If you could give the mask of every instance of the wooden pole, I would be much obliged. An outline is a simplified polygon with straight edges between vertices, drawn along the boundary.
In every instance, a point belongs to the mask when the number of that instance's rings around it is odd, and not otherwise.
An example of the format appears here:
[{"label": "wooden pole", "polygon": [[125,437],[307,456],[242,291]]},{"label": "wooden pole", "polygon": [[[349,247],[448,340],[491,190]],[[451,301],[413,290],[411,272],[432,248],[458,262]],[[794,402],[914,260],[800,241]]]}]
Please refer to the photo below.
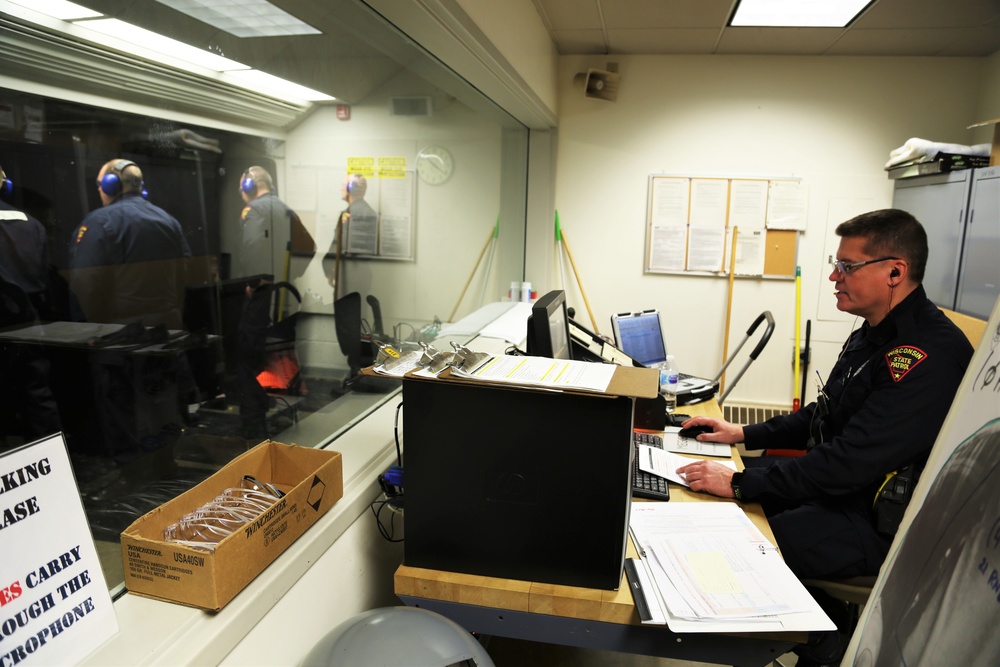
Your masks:
[{"label": "wooden pole", "polygon": [[455,305],[447,322],[452,322],[471,282],[487,250],[497,237],[498,229],[498,222],[491,231],[478,257]]},{"label": "wooden pole", "polygon": [[[729,337],[730,333],[732,308],[734,288],[735,268],[737,251],[738,227],[734,225],[733,229],[729,277],[724,339],[724,346],[722,354],[722,362],[724,365],[728,357]],[[720,395],[724,393],[725,377],[725,372],[720,378],[720,384],[719,389]]]},{"label": "wooden pole", "polygon": [[574,273],[574,275],[579,286],[583,300],[591,321],[594,333],[599,333],[599,329],[588,300],[567,239],[564,231],[560,229],[560,233],[564,247]]},{"label": "wooden pole", "polygon": [[800,386],[799,382],[801,355],[800,340],[801,316],[801,268],[797,266],[795,276],[795,323],[794,346],[794,383],[792,411],[795,412],[799,410],[800,406]]}]

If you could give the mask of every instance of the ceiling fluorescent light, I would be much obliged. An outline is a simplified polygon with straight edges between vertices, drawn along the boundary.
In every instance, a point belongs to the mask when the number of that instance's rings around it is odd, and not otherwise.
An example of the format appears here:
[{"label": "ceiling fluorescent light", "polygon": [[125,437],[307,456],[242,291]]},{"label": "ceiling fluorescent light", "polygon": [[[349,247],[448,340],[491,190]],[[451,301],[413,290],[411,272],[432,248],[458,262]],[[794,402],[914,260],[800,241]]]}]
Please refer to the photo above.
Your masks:
[{"label": "ceiling fluorescent light", "polygon": [[[208,51],[194,47],[179,41],[116,19],[104,18],[75,22],[74,25],[95,31],[103,35],[119,39],[142,49],[147,49],[166,57],[214,71],[227,71],[243,69],[250,69],[247,65],[228,59]],[[162,57],[157,59],[162,61]]]},{"label": "ceiling fluorescent light", "polygon": [[237,2],[230,0],[158,0],[156,1],[205,23],[239,37],[256,37],[319,34],[322,32],[265,0],[241,0]]},{"label": "ceiling fluorescent light", "polygon": [[65,0],[9,0],[14,4],[29,8],[37,12],[50,17],[66,21],[78,19],[101,17],[101,13]]},{"label": "ceiling fluorescent light", "polygon": [[249,70],[230,71],[225,74],[235,79],[243,85],[257,91],[272,95],[279,98],[293,98],[311,102],[332,101],[336,98],[317,91],[258,70],[247,69]]},{"label": "ceiling fluorescent light", "polygon": [[729,25],[737,27],[845,27],[873,0],[740,0]]}]

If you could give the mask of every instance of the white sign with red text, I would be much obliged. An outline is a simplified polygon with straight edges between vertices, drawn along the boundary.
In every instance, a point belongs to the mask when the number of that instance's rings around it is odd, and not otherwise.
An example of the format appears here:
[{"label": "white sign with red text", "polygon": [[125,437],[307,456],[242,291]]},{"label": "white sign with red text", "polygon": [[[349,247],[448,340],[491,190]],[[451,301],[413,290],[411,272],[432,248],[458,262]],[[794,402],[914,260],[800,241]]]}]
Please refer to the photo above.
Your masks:
[{"label": "white sign with red text", "polygon": [[61,433],[0,455],[0,634],[0,666],[55,664],[72,664],[80,660],[118,632],[117,619],[82,504],[65,443]]}]

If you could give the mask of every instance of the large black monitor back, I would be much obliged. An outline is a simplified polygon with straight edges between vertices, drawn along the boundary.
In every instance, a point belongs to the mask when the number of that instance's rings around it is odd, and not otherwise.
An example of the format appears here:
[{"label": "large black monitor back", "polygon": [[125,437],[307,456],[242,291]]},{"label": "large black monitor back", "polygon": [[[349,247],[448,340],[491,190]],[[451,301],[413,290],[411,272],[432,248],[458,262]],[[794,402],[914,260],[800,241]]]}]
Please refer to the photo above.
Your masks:
[{"label": "large black monitor back", "polygon": [[403,385],[404,404],[406,533],[404,562],[411,566],[517,579],[614,590],[620,583],[629,513],[633,402],[631,398],[524,390],[464,383],[405,379]]}]

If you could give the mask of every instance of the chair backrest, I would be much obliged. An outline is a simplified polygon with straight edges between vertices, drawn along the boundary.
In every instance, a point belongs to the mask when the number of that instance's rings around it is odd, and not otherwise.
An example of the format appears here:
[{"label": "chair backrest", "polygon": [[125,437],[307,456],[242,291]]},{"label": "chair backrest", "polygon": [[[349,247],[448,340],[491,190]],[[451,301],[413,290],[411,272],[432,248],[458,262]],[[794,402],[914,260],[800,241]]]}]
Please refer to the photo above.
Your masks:
[{"label": "chair backrest", "polygon": [[940,310],[954,323],[963,331],[974,348],[978,347],[987,326],[987,322],[983,320],[951,310],[941,308]]}]

